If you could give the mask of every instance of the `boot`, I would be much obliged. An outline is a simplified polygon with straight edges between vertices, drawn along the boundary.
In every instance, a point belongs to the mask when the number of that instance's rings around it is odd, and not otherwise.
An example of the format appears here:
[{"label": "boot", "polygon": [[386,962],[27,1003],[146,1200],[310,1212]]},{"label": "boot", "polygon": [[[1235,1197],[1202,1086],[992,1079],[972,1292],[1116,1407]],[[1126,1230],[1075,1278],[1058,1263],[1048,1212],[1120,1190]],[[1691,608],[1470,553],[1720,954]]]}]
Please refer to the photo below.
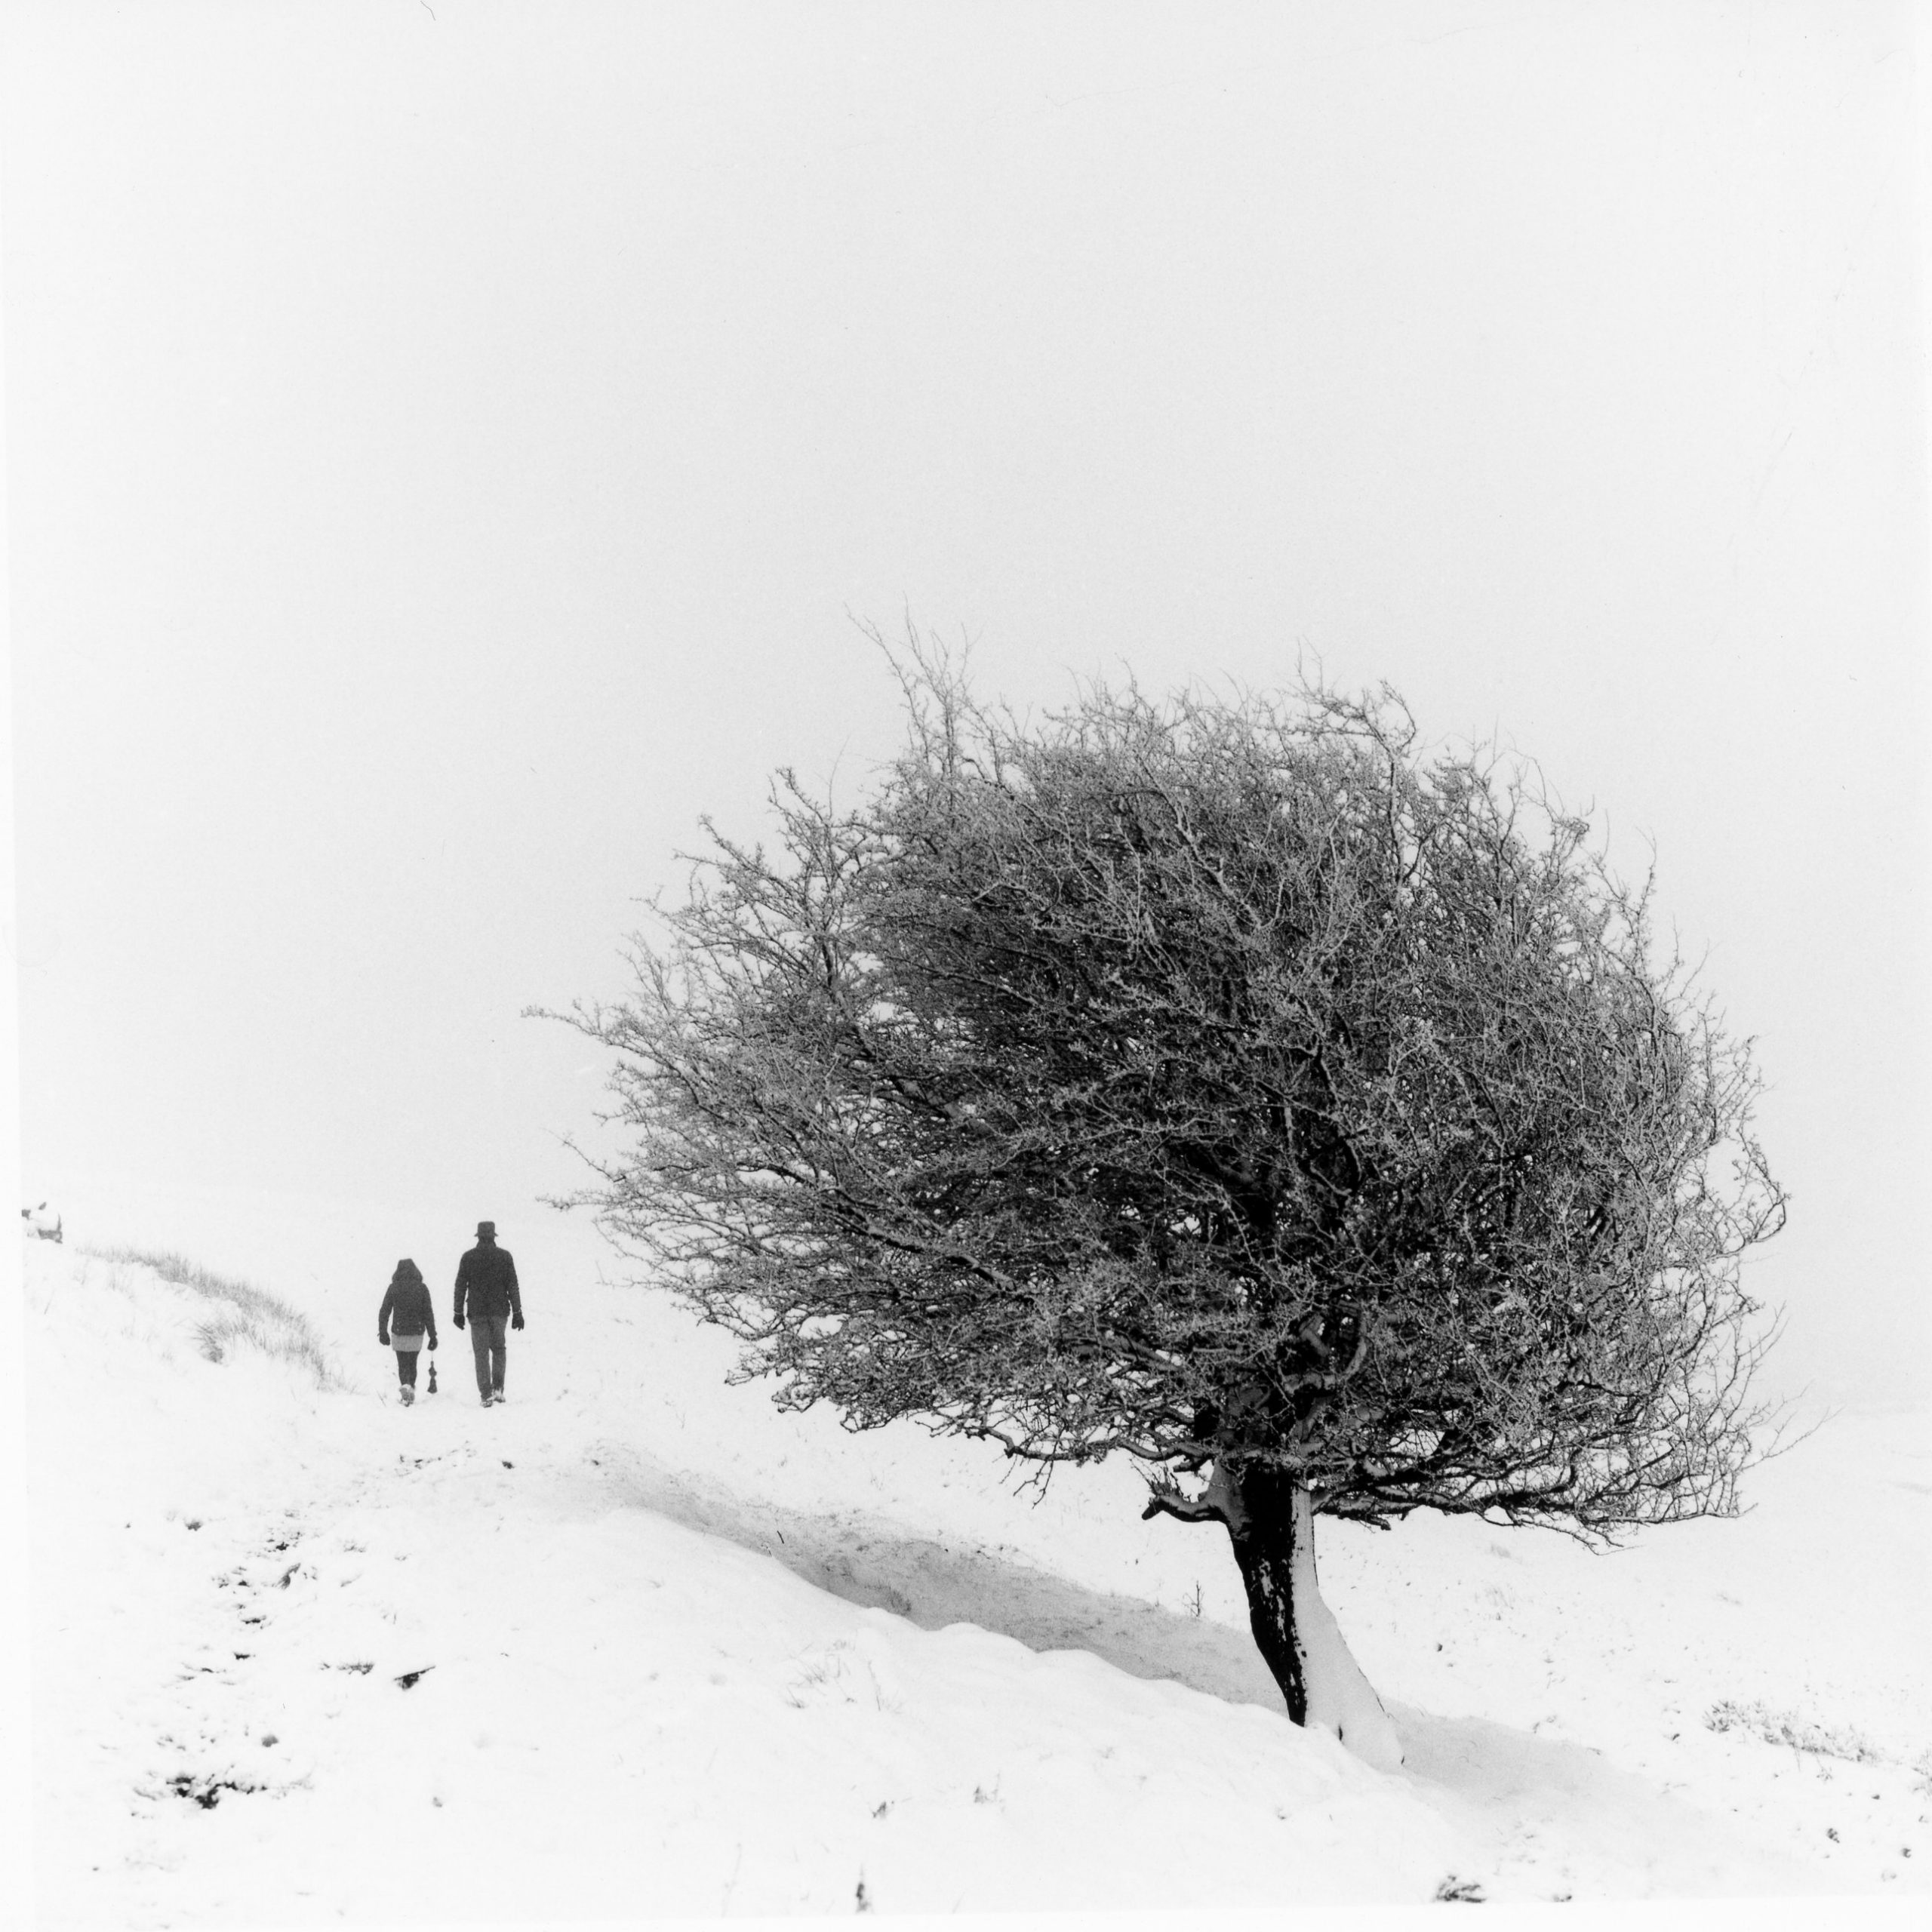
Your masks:
[{"label": "boot", "polygon": [[401,1387],[401,1399],[404,1406],[412,1405],[415,1398],[415,1390],[412,1386],[405,1384]]}]

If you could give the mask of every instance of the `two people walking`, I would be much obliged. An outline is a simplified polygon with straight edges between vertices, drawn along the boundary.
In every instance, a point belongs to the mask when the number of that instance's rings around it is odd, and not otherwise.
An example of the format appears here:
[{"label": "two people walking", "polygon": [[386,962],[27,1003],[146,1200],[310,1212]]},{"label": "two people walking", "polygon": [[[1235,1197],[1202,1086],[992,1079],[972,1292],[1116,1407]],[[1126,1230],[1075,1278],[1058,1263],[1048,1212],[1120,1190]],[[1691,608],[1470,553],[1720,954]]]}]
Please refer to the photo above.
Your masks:
[{"label": "two people walking", "polygon": [[[457,1274],[454,1315],[455,1327],[470,1332],[479,1395],[485,1407],[503,1401],[507,1331],[525,1326],[513,1257],[496,1244],[494,1223],[485,1220],[478,1225],[476,1244],[463,1256]],[[398,1263],[379,1313],[379,1341],[395,1351],[401,1401],[406,1406],[414,1401],[417,1358],[426,1340],[431,1352],[438,1346],[431,1294],[414,1262],[406,1258]]]}]

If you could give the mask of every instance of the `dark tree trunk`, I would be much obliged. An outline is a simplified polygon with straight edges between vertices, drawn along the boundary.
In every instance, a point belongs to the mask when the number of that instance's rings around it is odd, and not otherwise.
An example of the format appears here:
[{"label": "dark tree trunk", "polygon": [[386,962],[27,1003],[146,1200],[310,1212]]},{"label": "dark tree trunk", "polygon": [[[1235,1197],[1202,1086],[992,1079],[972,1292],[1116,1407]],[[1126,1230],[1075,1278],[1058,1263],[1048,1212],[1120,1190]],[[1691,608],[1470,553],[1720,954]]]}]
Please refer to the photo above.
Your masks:
[{"label": "dark tree trunk", "polygon": [[1281,1688],[1292,1721],[1330,1730],[1352,1751],[1380,1769],[1398,1768],[1403,1754],[1393,1726],[1349,1650],[1316,1583],[1312,1497],[1288,1471],[1250,1466],[1223,1487],[1223,1509],[1247,1598],[1251,1630],[1262,1656]]},{"label": "dark tree trunk", "polygon": [[1299,1726],[1307,1722],[1306,1675],[1296,1626],[1294,1578],[1296,1543],[1293,1478],[1278,1469],[1264,1468],[1247,1470],[1232,1487],[1237,1507],[1228,1527],[1247,1597],[1251,1626],[1258,1649],[1283,1693],[1291,1720]]}]

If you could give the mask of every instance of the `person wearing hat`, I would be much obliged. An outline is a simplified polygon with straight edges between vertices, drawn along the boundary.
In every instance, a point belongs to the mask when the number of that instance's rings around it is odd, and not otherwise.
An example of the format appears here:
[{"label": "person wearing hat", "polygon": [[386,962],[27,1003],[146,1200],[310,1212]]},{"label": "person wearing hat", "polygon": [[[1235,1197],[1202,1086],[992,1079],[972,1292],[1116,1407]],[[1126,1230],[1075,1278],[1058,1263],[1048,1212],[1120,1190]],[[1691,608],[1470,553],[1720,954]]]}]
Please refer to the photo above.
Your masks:
[{"label": "person wearing hat", "polygon": [[479,1394],[485,1407],[503,1401],[507,1327],[521,1330],[525,1326],[517,1276],[512,1255],[496,1244],[494,1223],[486,1220],[478,1223],[476,1245],[462,1257],[456,1278],[454,1319],[457,1329],[469,1327]]},{"label": "person wearing hat", "polygon": [[412,1260],[399,1260],[379,1311],[379,1340],[383,1346],[393,1346],[396,1358],[402,1404],[411,1405],[415,1399],[417,1361],[426,1333],[429,1349],[435,1351],[437,1343],[432,1297],[422,1275]]}]

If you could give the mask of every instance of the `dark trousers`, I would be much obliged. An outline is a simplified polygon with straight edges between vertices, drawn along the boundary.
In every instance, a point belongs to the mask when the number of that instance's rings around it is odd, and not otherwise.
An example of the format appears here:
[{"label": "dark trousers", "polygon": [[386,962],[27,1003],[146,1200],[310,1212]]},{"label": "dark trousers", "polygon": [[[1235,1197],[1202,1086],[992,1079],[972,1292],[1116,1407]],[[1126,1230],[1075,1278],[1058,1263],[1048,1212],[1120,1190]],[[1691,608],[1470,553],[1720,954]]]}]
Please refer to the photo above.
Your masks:
[{"label": "dark trousers", "polygon": [[503,1389],[508,1318],[472,1317],[469,1322],[479,1395],[486,1395]]},{"label": "dark trousers", "polygon": [[418,1352],[397,1350],[395,1355],[400,1385],[414,1387],[417,1381]]}]

